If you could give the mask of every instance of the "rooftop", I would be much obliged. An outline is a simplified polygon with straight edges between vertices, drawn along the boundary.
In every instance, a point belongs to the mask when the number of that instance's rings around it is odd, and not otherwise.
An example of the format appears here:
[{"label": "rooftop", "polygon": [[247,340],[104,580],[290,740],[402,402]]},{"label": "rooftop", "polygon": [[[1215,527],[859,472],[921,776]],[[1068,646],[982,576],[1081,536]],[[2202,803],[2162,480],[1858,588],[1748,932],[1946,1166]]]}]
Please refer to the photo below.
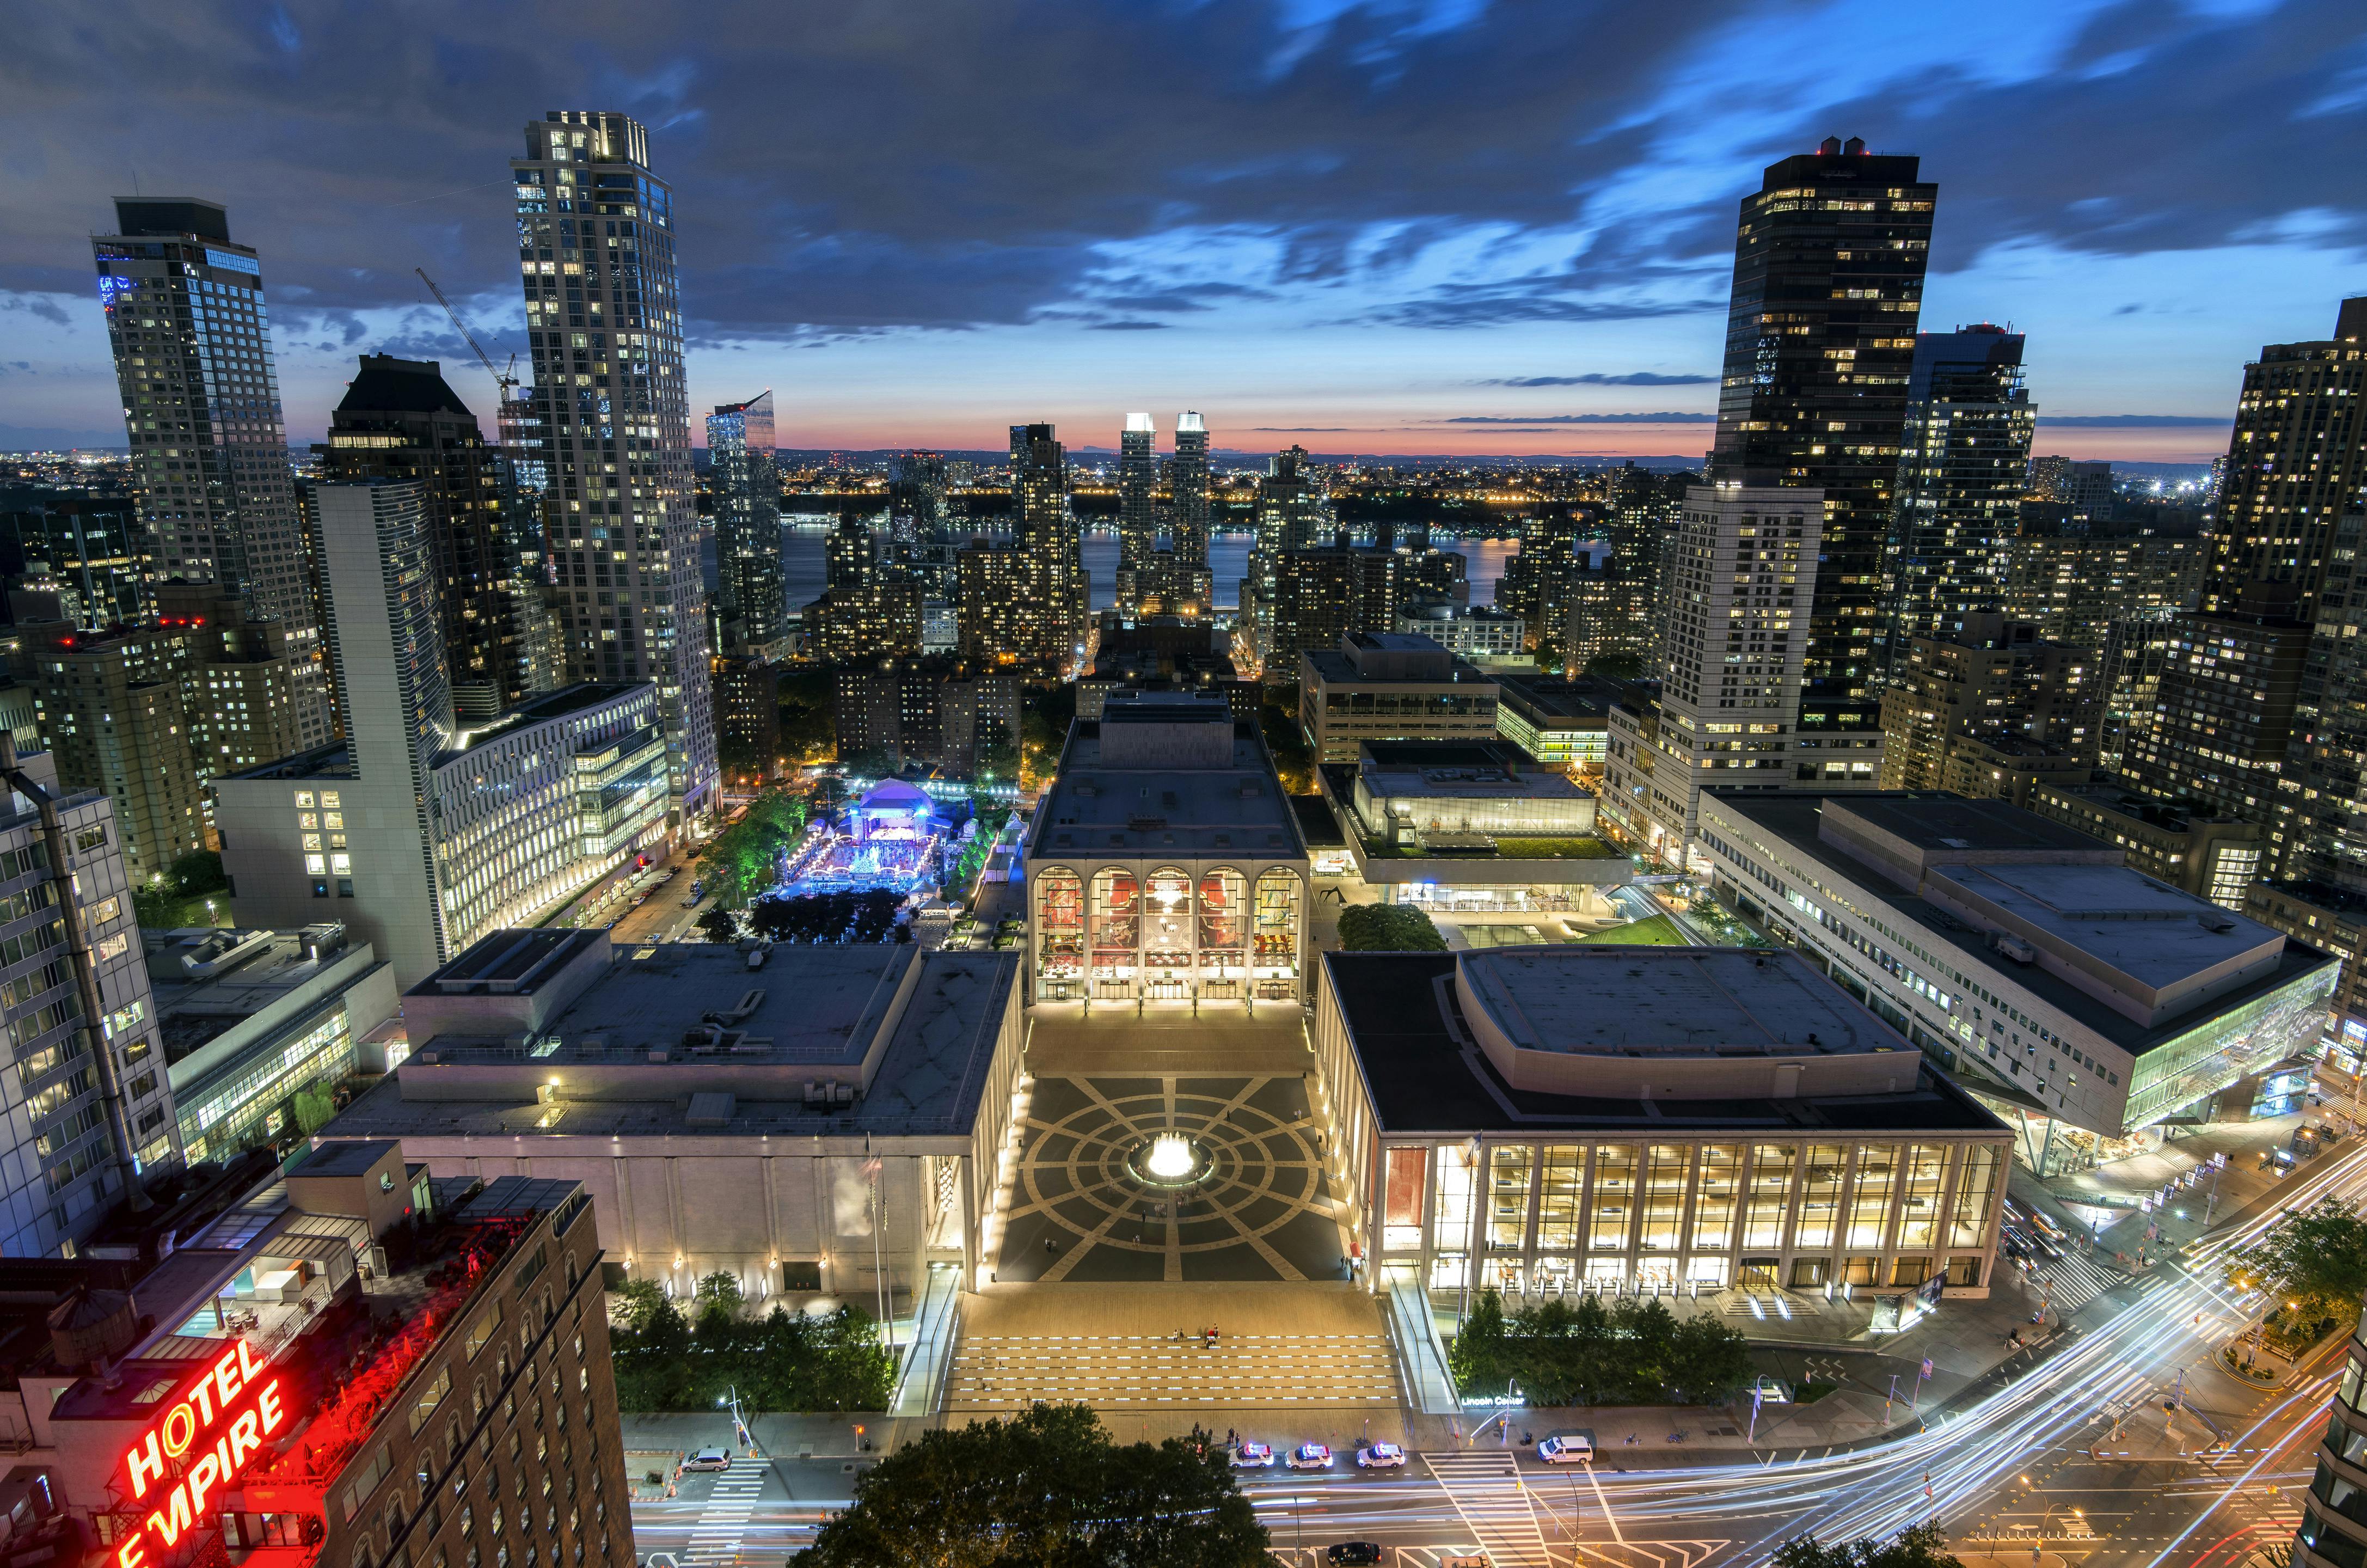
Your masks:
[{"label": "rooftop", "polygon": [[460,731],[457,744],[439,753],[436,761],[439,765],[525,727],[558,720],[612,703],[643,690],[654,693],[654,687],[646,683],[600,681],[578,683],[541,696],[502,712],[482,725]]},{"label": "rooftop", "polygon": [[143,932],[153,1002],[169,1062],[177,1064],[209,1042],[263,1014],[343,965],[358,974],[368,966],[347,946],[342,926],[295,930]]},{"label": "rooftop", "polygon": [[2004,913],[2012,926],[2033,932],[2044,931],[2157,989],[2238,958],[2283,937],[2255,921],[2122,866],[2009,864],[1997,866],[1934,867],[1929,876]]},{"label": "rooftop", "polygon": [[1138,767],[1104,765],[1102,723],[1080,720],[1073,727],[1053,787],[1039,809],[1029,853],[1034,860],[1105,851],[1296,858],[1305,853],[1292,809],[1252,725],[1233,721],[1220,699],[1204,703],[1220,714],[1231,736],[1229,764],[1217,767]]},{"label": "rooftop", "polygon": [[1496,949],[1457,956],[1468,994],[1511,1042],[1522,1049],[1569,1055],[1687,1057],[1727,1057],[1740,1054],[1840,1054],[1902,1049],[1901,1039],[1796,957],[1743,949],[1558,945],[1550,947]]},{"label": "rooftop", "polygon": [[[776,947],[757,970],[737,948],[700,942],[638,947],[611,965],[561,949],[540,982],[530,972],[481,992],[431,996],[443,971],[406,995],[406,1010],[429,1013],[436,1022],[413,1028],[413,1055],[331,1125],[331,1136],[386,1138],[535,1132],[562,1135],[968,1133],[1016,980],[1016,954],[921,950],[910,945]],[[533,1033],[518,1030],[518,998],[540,983],[561,991],[557,1011]],[[862,1090],[834,1111],[826,1096],[832,1083]],[[525,933],[506,932],[478,944],[507,946]],[[570,996],[555,982],[563,973],[582,988]],[[530,950],[493,966],[516,971]],[[825,1085],[824,1099],[810,1102],[810,1085]]]},{"label": "rooftop", "polygon": [[[1460,658],[1442,654],[1444,661],[1433,668],[1418,668],[1414,673],[1396,674],[1359,669],[1345,653],[1335,651],[1308,651],[1300,655],[1319,680],[1325,685],[1377,685],[1406,684],[1428,686],[1466,683],[1494,687],[1498,678]],[[1413,637],[1413,641],[1431,642],[1426,638]]]},{"label": "rooftop", "polygon": [[1576,801],[1591,797],[1560,771],[1546,768],[1512,742],[1365,742],[1360,765],[1368,790],[1392,797],[1450,799],[1474,796]]},{"label": "rooftop", "polygon": [[[1552,1137],[1595,1133],[1657,1136],[1704,1131],[1771,1136],[1901,1132],[1992,1133],[2000,1131],[1994,1118],[1928,1066],[1903,1040],[1882,1062],[1894,1072],[1912,1074],[1908,1083],[1887,1092],[1776,1097],[1760,1092],[1726,1098],[1673,1098],[1657,1085],[1639,1094],[1561,1094],[1518,1088],[1476,1043],[1455,981],[1463,953],[1356,954],[1323,954],[1327,983],[1336,997],[1383,1133],[1429,1136],[1506,1132]],[[1643,949],[1601,949],[1620,982]],[[1493,949],[1483,956],[1498,960],[1527,949]],[[1625,1006],[1629,994],[1613,984],[1617,1005]]]},{"label": "rooftop", "polygon": [[1499,674],[1495,677],[1501,689],[1501,700],[1539,725],[1568,725],[1594,728],[1606,726],[1609,706],[1623,694],[1623,683],[1593,677],[1561,678],[1539,675]]},{"label": "rooftop", "polygon": [[[1850,815],[1897,804],[1900,796],[1824,797],[1713,790],[1704,796],[1717,810],[1741,817],[1777,840],[1803,863],[1834,867],[1886,908],[1866,914],[1905,930],[1909,938],[1932,944],[1940,957],[1993,980],[2004,978],[2044,1005],[2137,1055],[2190,1032],[2205,1017],[2224,1015],[2336,961],[2300,943],[2283,939],[2275,961],[2258,974],[2153,1023],[2142,1023],[2042,964],[2011,962],[1996,949],[1991,931],[1899,884],[1888,867],[1859,860],[1822,831],[1825,818],[1844,804]],[[2021,863],[2000,858],[1978,861],[1980,871],[2068,868],[2084,859],[2091,869],[2112,871],[2108,885],[2124,887],[2128,880],[2161,886],[2117,864],[2121,851],[2069,828],[2040,824],[2068,841],[2071,861],[2024,850]],[[1962,847],[1945,841],[1933,838],[1949,856],[1948,874],[1937,887],[1987,893],[1962,875],[1979,847],[1969,840]],[[2262,940],[2246,934],[2268,929],[2193,898],[2195,911],[2226,915],[2247,948]],[[2131,937],[2140,948],[2154,922],[2127,923],[2104,938],[2112,951]],[[2002,801],[1960,801],[1965,804],[2030,816]],[[2065,940],[2077,947],[2076,922],[2065,932]],[[1926,825],[1949,820],[1943,813],[1922,818]],[[2067,887],[2056,885],[2056,896],[2070,899]],[[1991,884],[2002,894],[2013,884]]]}]

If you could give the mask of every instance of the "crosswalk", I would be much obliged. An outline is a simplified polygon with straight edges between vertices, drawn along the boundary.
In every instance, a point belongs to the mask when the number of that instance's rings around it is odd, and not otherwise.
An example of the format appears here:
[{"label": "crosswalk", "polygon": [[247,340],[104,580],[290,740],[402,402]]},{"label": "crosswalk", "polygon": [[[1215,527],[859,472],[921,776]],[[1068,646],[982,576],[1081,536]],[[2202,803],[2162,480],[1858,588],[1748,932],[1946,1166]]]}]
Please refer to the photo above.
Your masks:
[{"label": "crosswalk", "polygon": [[1400,1395],[1389,1339],[1376,1334],[1225,1334],[1213,1345],[1165,1335],[965,1335],[957,1348],[946,1402],[949,1412],[987,1412],[1022,1409],[1036,1401],[1080,1402],[1105,1410],[1198,1404],[1215,1408],[1399,1405]]},{"label": "crosswalk", "polygon": [[[2046,1294],[2054,1312],[2067,1314],[2079,1310],[2111,1290],[2130,1284],[2133,1278],[2078,1252],[2067,1252],[2061,1258],[2044,1261],[2037,1265],[2033,1280],[2047,1281]],[[2136,1277],[2139,1285],[2149,1284],[2157,1276],[2149,1275]]]},{"label": "crosswalk", "polygon": [[1421,1454],[1423,1463],[1451,1501],[1494,1568],[1546,1568],[1550,1561],[1542,1527],[1512,1452],[1475,1450]]},{"label": "crosswalk", "polygon": [[729,1471],[719,1473],[681,1559],[683,1568],[713,1568],[737,1561],[767,1468],[759,1460],[742,1456]]}]

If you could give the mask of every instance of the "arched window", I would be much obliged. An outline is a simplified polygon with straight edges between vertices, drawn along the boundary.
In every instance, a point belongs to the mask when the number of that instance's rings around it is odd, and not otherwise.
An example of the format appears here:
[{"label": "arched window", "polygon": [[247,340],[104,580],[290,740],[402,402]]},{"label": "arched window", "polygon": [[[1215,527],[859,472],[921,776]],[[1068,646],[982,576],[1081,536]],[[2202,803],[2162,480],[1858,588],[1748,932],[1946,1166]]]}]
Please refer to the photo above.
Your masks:
[{"label": "arched window", "polygon": [[1194,887],[1191,876],[1178,868],[1164,868],[1152,872],[1145,886],[1144,964],[1150,971],[1181,971],[1190,968],[1194,948]]},{"label": "arched window", "polygon": [[1054,867],[1040,873],[1036,880],[1039,982],[1047,984],[1074,981],[1082,972],[1084,923],[1082,883],[1074,871]]},{"label": "arched window", "polygon": [[1241,873],[1229,868],[1204,871],[1198,881],[1197,944],[1203,971],[1212,972],[1225,969],[1238,970],[1245,965],[1248,932],[1247,883]]},{"label": "arched window", "polygon": [[[1256,882],[1252,928],[1254,970],[1261,980],[1290,983],[1294,988],[1298,971],[1298,950],[1301,915],[1299,878],[1289,870],[1278,868],[1262,873]],[[1283,994],[1264,988],[1260,994]]]},{"label": "arched window", "polygon": [[1140,884],[1133,872],[1111,867],[1095,874],[1093,883],[1091,949],[1093,973],[1095,981],[1129,979],[1138,960],[1141,921]]}]

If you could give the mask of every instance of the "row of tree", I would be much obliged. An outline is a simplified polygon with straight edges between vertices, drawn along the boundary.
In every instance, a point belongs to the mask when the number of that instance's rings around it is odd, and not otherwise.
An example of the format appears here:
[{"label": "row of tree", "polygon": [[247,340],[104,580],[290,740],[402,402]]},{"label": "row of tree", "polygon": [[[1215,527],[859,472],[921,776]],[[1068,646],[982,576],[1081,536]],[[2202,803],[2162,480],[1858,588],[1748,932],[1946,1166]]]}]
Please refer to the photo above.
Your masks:
[{"label": "row of tree", "polygon": [[1714,1404],[1750,1387],[1753,1374],[1744,1336],[1710,1317],[1697,1315],[1681,1321],[1659,1301],[1621,1299],[1607,1307],[1596,1296],[1546,1301],[1507,1318],[1498,1291],[1483,1290],[1449,1352],[1450,1367],[1464,1395],[1504,1395],[1515,1382],[1531,1405]]},{"label": "row of tree", "polygon": [[720,908],[739,908],[776,881],[780,856],[804,834],[810,806],[805,798],[776,788],[761,791],[751,802],[744,814],[712,839],[698,858],[698,875]]},{"label": "row of tree", "polygon": [[1336,922],[1342,951],[1443,951],[1448,945],[1427,913],[1416,906],[1401,904],[1353,904],[1342,908]]},{"label": "row of tree", "polygon": [[789,1312],[777,1305],[761,1320],[742,1317],[740,1290],[729,1275],[717,1275],[703,1282],[693,1303],[695,1321],[651,1280],[635,1280],[624,1288],[624,1323],[611,1332],[612,1358],[620,1408],[636,1411],[712,1411],[727,1390],[736,1390],[744,1406],[760,1411],[877,1411],[886,1407],[895,1366],[869,1316],[850,1304],[821,1316]]}]

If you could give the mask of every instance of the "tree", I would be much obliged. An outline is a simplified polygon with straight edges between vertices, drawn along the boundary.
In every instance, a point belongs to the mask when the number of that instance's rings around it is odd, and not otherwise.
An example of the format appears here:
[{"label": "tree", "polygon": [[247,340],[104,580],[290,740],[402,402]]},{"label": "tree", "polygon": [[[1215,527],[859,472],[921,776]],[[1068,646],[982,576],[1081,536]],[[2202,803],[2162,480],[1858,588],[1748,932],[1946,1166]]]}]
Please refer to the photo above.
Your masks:
[{"label": "tree", "polygon": [[615,1292],[621,1301],[621,1315],[626,1327],[637,1333],[647,1332],[658,1311],[668,1300],[657,1281],[644,1278],[629,1279]]},{"label": "tree", "polygon": [[1491,1287],[1481,1290],[1448,1353],[1449,1369],[1458,1392],[1466,1395],[1504,1392],[1506,1375],[1503,1370],[1505,1323],[1500,1292]]},{"label": "tree", "polygon": [[719,1310],[735,1319],[743,1306],[744,1297],[737,1277],[729,1272],[719,1270],[699,1278],[695,1294],[703,1317],[708,1312]]},{"label": "tree", "polygon": [[736,940],[740,933],[740,916],[737,912],[718,906],[709,908],[698,916],[696,926],[710,942],[730,942]]},{"label": "tree", "polygon": [[298,1093],[293,1099],[292,1109],[299,1130],[309,1136],[334,1118],[336,1109],[330,1094],[318,1089],[308,1089]]},{"label": "tree", "polygon": [[1416,906],[1398,904],[1360,904],[1344,907],[1337,921],[1342,951],[1443,951],[1448,946],[1426,913]]},{"label": "tree", "polygon": [[1886,1541],[1868,1538],[1851,1542],[1824,1545],[1809,1535],[1789,1539],[1772,1558],[1774,1568],[1962,1568],[1960,1561],[1945,1551],[1946,1535],[1936,1524],[1928,1522],[1909,1528]]},{"label": "tree", "polygon": [[221,855],[216,851],[199,849],[186,853],[173,860],[166,876],[167,885],[179,895],[186,897],[227,890],[228,884]]},{"label": "tree", "polygon": [[1583,674],[1618,680],[1630,681],[1641,679],[1645,674],[1645,663],[1642,655],[1633,653],[1607,652],[1594,654],[1585,663]]},{"label": "tree", "polygon": [[1191,1568],[1250,1568],[1265,1561],[1268,1540],[1220,1452],[1177,1439],[1115,1447],[1092,1410],[1082,1404],[1038,1404],[1013,1419],[927,1432],[857,1479],[852,1506],[825,1522],[813,1545],[790,1561],[806,1568],[878,1568],[916,1562],[977,1568],[991,1564],[1083,1568],[1090,1564]]},{"label": "tree", "polygon": [[724,908],[737,907],[775,882],[781,853],[804,832],[809,809],[806,801],[779,789],[767,789],[753,798],[744,814],[712,839],[699,857],[700,875]]},{"label": "tree", "polygon": [[1264,686],[1259,713],[1261,733],[1286,793],[1304,795],[1315,792],[1315,756],[1300,728],[1298,715],[1298,687],[1294,684]]},{"label": "tree", "polygon": [[992,742],[978,744],[975,752],[973,776],[979,782],[1013,783],[1018,779],[1020,769],[1020,752],[1016,746],[1005,742]]},{"label": "tree", "polygon": [[2240,1290],[2265,1290],[2279,1305],[2291,1304],[2295,1312],[2295,1330],[2356,1312],[2361,1296],[2367,1295],[2367,1221],[2335,1198],[2328,1197],[2308,1209],[2291,1209],[2253,1244],[2233,1250],[2225,1265],[2227,1282]]}]

